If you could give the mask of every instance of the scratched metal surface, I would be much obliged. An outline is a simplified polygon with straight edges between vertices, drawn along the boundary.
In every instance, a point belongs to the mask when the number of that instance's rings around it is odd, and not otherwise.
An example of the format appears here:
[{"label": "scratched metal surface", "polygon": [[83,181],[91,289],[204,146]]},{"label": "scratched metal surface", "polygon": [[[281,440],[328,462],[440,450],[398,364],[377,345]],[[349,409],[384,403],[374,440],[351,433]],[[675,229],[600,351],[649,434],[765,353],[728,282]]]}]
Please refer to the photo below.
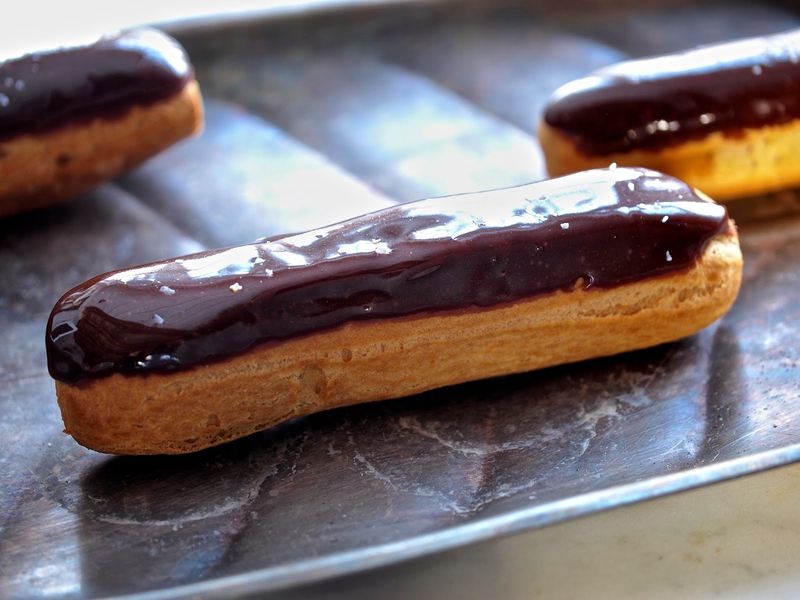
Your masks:
[{"label": "scratched metal surface", "polygon": [[691,339],[650,350],[427,393],[422,396],[315,415],[197,455],[174,458],[113,458],[86,451],[62,434],[52,386],[45,369],[42,338],[47,313],[61,292],[97,272],[182,253],[310,227],[412,198],[514,184],[544,176],[534,128],[545,97],[556,85],[614,60],[739,36],[778,31],[800,23],[793,11],[773,5],[666,3],[558,12],[553,1],[486,10],[478,4],[397,8],[205,29],[181,34],[195,61],[208,104],[208,126],[202,137],[174,148],[135,172],[66,206],[0,222],[0,377],[0,597],[97,597],[150,591],[157,595],[229,595],[283,587],[390,562],[787,462],[800,457],[800,265],[800,201],[794,192],[735,204],[746,261],[744,289],[731,314]]}]

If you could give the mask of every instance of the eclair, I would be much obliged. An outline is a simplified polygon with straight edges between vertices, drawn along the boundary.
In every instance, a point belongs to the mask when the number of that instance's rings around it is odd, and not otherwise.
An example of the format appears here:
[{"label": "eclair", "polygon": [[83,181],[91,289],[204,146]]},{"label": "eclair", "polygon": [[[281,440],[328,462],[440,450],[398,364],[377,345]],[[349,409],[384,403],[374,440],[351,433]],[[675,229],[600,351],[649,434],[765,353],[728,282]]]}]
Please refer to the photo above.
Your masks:
[{"label": "eclair", "polygon": [[103,38],[91,44],[35,53],[0,62],[0,216],[26,211],[66,200],[138,164],[181,139],[198,131],[202,125],[202,108],[199,90],[190,64],[182,48],[169,36],[152,29],[140,29]]},{"label": "eclair", "polygon": [[562,86],[555,93],[546,108],[538,131],[551,177],[614,163],[656,169],[680,178],[719,201],[780,190],[800,184],[800,163],[795,155],[800,139],[800,30],[782,34],[707,46],[681,53],[619,63]]},{"label": "eclair", "polygon": [[725,209],[677,179],[648,170],[619,168],[591,171],[513,188],[412,202],[304,233],[181,257],[97,276],[66,293],[53,308],[46,331],[47,357],[67,433],[83,445],[102,452],[122,454],[185,453],[222,443],[299,416],[335,407],[404,396],[449,385],[628,351],[682,338],[702,329],[726,312],[737,295],[741,277],[741,256],[736,231]]}]

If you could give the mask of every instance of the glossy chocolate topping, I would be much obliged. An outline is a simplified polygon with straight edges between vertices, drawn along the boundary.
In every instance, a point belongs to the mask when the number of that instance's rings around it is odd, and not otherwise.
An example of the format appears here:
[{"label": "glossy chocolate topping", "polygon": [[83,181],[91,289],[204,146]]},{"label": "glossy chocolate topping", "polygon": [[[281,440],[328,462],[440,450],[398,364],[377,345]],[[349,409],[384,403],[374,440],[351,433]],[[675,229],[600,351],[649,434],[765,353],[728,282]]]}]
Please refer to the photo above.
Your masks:
[{"label": "glossy chocolate topping", "polygon": [[186,55],[174,40],[162,33],[149,29],[141,29],[102,39],[91,45],[66,48],[28,55],[0,63],[0,139],[6,139],[25,133],[42,133],[67,124],[87,121],[97,117],[112,118],[124,115],[132,106],[150,104],[167,98],[182,90],[193,74]]},{"label": "glossy chocolate topping", "polygon": [[568,136],[585,155],[599,155],[638,149],[657,149],[700,138],[717,131],[735,135],[745,129],[785,123],[800,117],[800,30],[779,35],[704,47],[678,54],[621,63],[565,85],[556,92],[544,115],[545,122]]},{"label": "glossy chocolate topping", "polygon": [[198,254],[101,275],[69,291],[56,305],[49,320],[46,339],[50,372],[55,379],[72,382],[113,373],[144,373],[189,367],[244,352],[255,345],[323,330],[350,321],[500,305],[558,290],[573,290],[579,279],[585,287],[606,288],[692,266],[710,238],[730,226],[724,208],[700,197],[682,181],[650,171],[620,168],[612,170],[595,170],[515,188],[420,201],[394,207],[325,228],[270,241]]}]

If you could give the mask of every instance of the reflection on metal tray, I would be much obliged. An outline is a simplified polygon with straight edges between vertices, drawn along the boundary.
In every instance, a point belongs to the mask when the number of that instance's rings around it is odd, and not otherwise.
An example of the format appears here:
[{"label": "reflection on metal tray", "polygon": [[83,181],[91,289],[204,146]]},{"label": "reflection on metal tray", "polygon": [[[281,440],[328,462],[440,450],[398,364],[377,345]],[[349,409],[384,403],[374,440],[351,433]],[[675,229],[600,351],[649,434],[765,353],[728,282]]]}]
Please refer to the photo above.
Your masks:
[{"label": "reflection on metal tray", "polygon": [[636,7],[557,12],[550,1],[489,9],[480,4],[400,7],[182,31],[208,102],[208,127],[202,137],[174,148],[135,172],[66,206],[0,223],[0,317],[5,343],[0,351],[0,411],[0,596],[93,597],[151,591],[157,597],[267,590],[373,566],[800,459],[800,324],[800,209],[794,192],[732,206],[740,225],[746,263],[744,291],[732,312],[719,323],[688,340],[636,353],[447,389],[412,398],[320,414],[197,455],[173,458],[111,458],[84,450],[63,434],[41,342],[47,313],[61,292],[97,272],[176,254],[312,227],[411,198],[509,185],[544,177],[534,132],[539,111],[552,88],[591,69],[624,58],[738,36],[779,31],[800,22],[799,16],[780,7],[745,4],[641,3]]}]

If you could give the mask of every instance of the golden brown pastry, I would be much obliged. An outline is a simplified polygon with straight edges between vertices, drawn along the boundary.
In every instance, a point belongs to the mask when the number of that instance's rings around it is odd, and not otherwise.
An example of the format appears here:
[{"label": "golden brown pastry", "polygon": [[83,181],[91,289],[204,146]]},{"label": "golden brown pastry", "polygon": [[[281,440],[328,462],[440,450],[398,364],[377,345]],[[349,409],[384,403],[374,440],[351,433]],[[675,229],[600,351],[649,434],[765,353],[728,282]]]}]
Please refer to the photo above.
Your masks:
[{"label": "golden brown pastry", "polygon": [[555,176],[613,163],[652,168],[682,179],[720,201],[778,190],[800,185],[800,164],[795,153],[800,140],[800,30],[777,35],[703,47],[682,53],[620,63],[570,83],[557,90],[545,111],[539,133],[550,175]]},{"label": "golden brown pastry", "polygon": [[593,171],[519,187],[404,204],[324,228],[260,243],[202,253],[98,276],[65,294],[52,312],[47,329],[48,358],[67,432],[83,445],[106,453],[137,454],[190,452],[255,432],[290,418],[340,406],[407,395],[447,385],[637,349],[688,336],[720,317],[731,306],[740,285],[741,257],[736,232],[725,210],[678,180],[648,170],[621,169]]},{"label": "golden brown pastry", "polygon": [[136,165],[179,140],[198,131],[202,125],[202,106],[199,90],[187,57],[174,40],[156,30],[142,29],[104,38],[92,44],[27,55],[0,63],[0,217],[56,203],[74,196]]}]

